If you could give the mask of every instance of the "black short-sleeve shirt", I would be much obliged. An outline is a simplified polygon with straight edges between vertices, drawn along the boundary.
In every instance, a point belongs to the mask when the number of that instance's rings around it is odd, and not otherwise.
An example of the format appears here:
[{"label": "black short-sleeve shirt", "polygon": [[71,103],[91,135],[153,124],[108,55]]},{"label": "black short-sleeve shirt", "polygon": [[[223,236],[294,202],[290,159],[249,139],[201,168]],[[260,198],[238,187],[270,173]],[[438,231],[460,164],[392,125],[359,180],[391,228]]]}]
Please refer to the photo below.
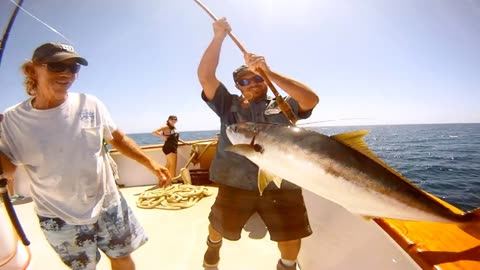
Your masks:
[{"label": "black short-sleeve shirt", "polygon": [[[215,157],[212,162],[210,169],[210,178],[212,181],[247,190],[258,190],[257,180],[258,176],[258,166],[253,163],[245,157],[229,152],[223,150],[231,144],[226,134],[226,127],[229,125],[242,122],[263,122],[281,124],[290,124],[288,118],[283,114],[274,98],[270,97],[252,102],[247,106],[241,106],[241,97],[230,93],[222,83],[220,83],[212,100],[208,100],[202,90],[202,98],[207,104],[220,118],[220,134]],[[311,114],[312,110],[298,114],[299,108],[298,103],[292,98],[287,96],[283,99],[288,102],[298,119],[307,119]],[[282,181],[281,189],[297,189],[299,187],[287,181]],[[267,189],[273,189],[277,187],[271,182]]]}]

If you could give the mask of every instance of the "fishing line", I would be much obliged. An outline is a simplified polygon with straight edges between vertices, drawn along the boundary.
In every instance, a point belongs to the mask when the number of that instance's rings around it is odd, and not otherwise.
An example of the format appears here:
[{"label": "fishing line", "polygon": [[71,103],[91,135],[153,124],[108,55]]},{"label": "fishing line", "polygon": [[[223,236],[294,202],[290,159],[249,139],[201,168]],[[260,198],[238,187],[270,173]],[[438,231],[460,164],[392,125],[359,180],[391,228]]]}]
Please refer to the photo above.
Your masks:
[{"label": "fishing line", "polygon": [[69,39],[65,36],[63,35],[58,31],[32,14],[22,7],[17,4],[14,0],[10,0],[14,5],[18,7],[24,12],[36,20],[41,23],[52,31],[60,36],[66,40],[72,45],[74,45],[74,43]]},{"label": "fishing line", "polygon": [[323,120],[311,122],[301,123],[296,124],[300,126],[303,125],[307,125],[320,123],[331,122],[341,121],[350,120],[372,120],[375,118],[338,118],[340,119],[335,119]]}]

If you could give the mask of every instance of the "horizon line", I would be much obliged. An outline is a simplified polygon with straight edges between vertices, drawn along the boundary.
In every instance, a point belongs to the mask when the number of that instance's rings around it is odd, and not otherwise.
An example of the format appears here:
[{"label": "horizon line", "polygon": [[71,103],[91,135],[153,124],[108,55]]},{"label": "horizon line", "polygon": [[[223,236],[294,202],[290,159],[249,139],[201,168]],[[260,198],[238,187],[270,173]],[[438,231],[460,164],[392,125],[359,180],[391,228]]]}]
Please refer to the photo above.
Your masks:
[{"label": "horizon line", "polygon": [[[376,126],[396,126],[417,125],[449,125],[470,124],[480,124],[480,122],[452,122],[448,123],[411,123],[389,124],[374,124],[352,125],[334,125],[324,126],[320,125],[314,126],[307,126],[310,127],[325,127],[323,128],[332,127],[355,127]],[[187,130],[179,131],[179,133],[184,132],[208,132],[219,131],[219,129],[209,129],[205,130]],[[151,132],[136,132],[132,133],[125,133],[130,135],[141,134],[151,134]],[[301,126],[305,125],[309,125],[306,123]]]}]

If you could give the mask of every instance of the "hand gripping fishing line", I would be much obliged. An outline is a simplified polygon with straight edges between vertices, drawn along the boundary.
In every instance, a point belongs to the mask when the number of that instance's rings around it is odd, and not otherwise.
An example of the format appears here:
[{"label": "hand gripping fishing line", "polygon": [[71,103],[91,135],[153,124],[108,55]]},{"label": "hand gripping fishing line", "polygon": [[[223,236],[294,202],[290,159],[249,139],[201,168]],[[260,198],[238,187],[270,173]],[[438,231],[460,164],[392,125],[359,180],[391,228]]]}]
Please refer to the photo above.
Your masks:
[{"label": "hand gripping fishing line", "polygon": [[[274,95],[278,106],[290,122],[291,125],[295,125],[297,119],[292,110],[290,106],[283,98],[278,92],[275,87],[266,74],[261,68],[256,70],[262,77]],[[234,35],[229,31],[228,35],[241,51],[244,55],[248,53],[244,47]],[[198,0],[193,0],[215,21],[219,20],[205,5]]]}]

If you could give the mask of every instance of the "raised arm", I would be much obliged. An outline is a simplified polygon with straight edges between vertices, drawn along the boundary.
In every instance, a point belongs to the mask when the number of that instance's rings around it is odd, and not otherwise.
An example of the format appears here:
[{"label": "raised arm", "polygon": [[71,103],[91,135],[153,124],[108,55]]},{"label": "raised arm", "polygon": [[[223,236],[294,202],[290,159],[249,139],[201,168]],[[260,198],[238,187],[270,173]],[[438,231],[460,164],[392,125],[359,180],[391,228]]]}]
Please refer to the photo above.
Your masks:
[{"label": "raised arm", "polygon": [[219,61],[221,48],[224,40],[226,36],[231,30],[231,28],[226,19],[227,18],[221,18],[213,23],[214,36],[211,42],[204,53],[199,64],[197,72],[198,78],[203,89],[205,95],[210,101],[215,96],[216,90],[220,82],[216,76],[216,71]]},{"label": "raised arm", "polygon": [[168,128],[168,126],[163,126],[158,129],[154,130],[152,133],[153,135],[161,138],[165,141],[168,139],[168,136],[164,135],[164,130],[165,132]]},{"label": "raised arm", "polygon": [[118,129],[113,132],[112,131],[113,139],[108,141],[113,147],[126,156],[138,162],[143,165],[151,171],[158,178],[160,186],[167,185],[171,183],[171,176],[168,170],[146,155],[135,142],[135,141],[123,133],[121,130]]}]

